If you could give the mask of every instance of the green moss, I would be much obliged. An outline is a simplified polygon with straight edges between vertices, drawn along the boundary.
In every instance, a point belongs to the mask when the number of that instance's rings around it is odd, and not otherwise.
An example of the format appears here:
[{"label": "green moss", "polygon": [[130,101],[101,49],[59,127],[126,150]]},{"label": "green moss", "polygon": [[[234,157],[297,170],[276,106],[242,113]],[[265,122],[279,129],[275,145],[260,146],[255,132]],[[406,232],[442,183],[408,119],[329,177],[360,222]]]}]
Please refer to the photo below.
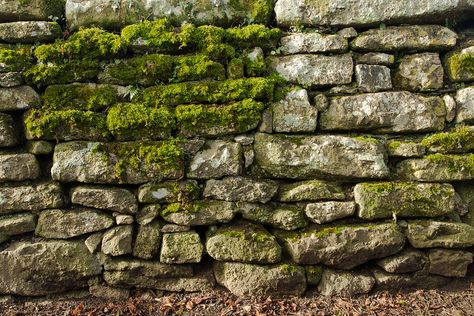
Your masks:
[{"label": "green moss", "polygon": [[71,109],[95,111],[100,111],[108,107],[117,102],[119,99],[116,88],[106,85],[73,84],[71,85],[52,85],[47,87],[43,96],[43,108],[59,110],[60,109]]},{"label": "green moss", "polygon": [[474,78],[474,53],[456,53],[448,58],[447,65],[449,74],[450,74],[453,80],[469,80]]},{"label": "green moss", "polygon": [[380,144],[380,141],[376,138],[369,136],[358,136],[353,138],[356,139],[360,141],[367,142],[375,144]]},{"label": "green moss", "polygon": [[170,82],[176,82],[189,81],[209,79],[221,80],[225,80],[225,69],[223,65],[214,61],[210,60],[208,56],[204,55],[197,55],[191,56],[179,57],[175,59],[175,66],[173,75],[170,79]]},{"label": "green moss", "polygon": [[168,205],[161,211],[161,215],[165,217],[166,216],[175,213],[197,213],[201,210],[204,205],[200,202],[187,203],[185,202],[183,203],[173,203]]},{"label": "green moss", "polygon": [[281,270],[287,273],[291,274],[295,274],[298,270],[297,266],[293,264],[281,264],[280,267]]},{"label": "green moss", "polygon": [[388,143],[388,147],[390,151],[394,151],[398,149],[402,144],[402,142],[396,141],[392,141]]},{"label": "green moss", "polygon": [[4,72],[11,72],[22,71],[28,67],[31,63],[31,49],[28,47],[26,47],[15,49],[6,48],[0,47],[0,69]]},{"label": "green moss", "polygon": [[454,155],[437,153],[435,154],[427,155],[426,158],[428,161],[447,167],[448,172],[455,173],[464,173],[474,177],[474,154]]},{"label": "green moss", "polygon": [[250,77],[254,77],[263,76],[267,75],[267,65],[265,60],[262,56],[258,56],[254,61],[247,57],[245,60],[245,65],[246,75]]},{"label": "green moss", "polygon": [[96,78],[100,70],[99,63],[95,61],[81,60],[73,61],[63,64],[38,64],[30,68],[24,72],[24,75],[28,80],[37,85],[42,86],[54,84],[62,84],[92,80]]},{"label": "green moss", "polygon": [[257,23],[261,23],[266,24],[269,20],[272,14],[273,10],[273,2],[270,0],[254,0],[256,1],[252,1],[253,5],[251,15],[251,22]]},{"label": "green moss", "polygon": [[227,66],[227,77],[230,79],[236,79],[243,78],[244,76],[244,59],[242,58],[234,58],[229,61],[229,62]]},{"label": "green moss", "polygon": [[444,153],[457,153],[469,151],[474,149],[474,130],[468,127],[463,126],[457,128],[451,132],[446,132],[434,134],[426,137],[422,140],[421,145],[425,146],[429,148],[433,151]]},{"label": "green moss", "polygon": [[260,47],[264,49],[273,49],[277,47],[279,43],[282,33],[279,29],[270,29],[263,25],[255,24],[247,26],[240,28],[231,28],[226,30],[226,41],[229,43],[238,47],[245,48]]}]

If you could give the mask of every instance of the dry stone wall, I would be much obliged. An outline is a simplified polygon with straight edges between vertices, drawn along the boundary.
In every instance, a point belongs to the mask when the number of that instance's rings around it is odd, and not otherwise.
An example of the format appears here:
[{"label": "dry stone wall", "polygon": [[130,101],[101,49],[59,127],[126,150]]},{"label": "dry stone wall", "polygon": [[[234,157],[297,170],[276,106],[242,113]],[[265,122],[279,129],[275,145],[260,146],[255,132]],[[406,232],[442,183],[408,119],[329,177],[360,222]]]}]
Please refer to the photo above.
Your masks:
[{"label": "dry stone wall", "polygon": [[324,295],[366,293],[372,290],[439,287],[456,278],[465,277],[473,260],[474,232],[474,2],[470,0],[365,1],[311,0],[206,1],[0,0],[0,295],[39,296],[86,289],[96,296],[128,297],[130,290],[144,288],[169,291],[207,291],[220,284],[237,295],[300,295],[313,286]]}]

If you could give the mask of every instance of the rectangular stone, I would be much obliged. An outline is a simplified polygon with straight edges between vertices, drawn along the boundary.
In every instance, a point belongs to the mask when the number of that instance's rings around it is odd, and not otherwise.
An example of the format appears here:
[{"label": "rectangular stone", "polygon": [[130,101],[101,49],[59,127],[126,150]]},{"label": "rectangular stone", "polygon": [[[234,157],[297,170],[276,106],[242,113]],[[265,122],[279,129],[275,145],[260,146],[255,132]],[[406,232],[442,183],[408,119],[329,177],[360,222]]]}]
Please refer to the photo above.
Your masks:
[{"label": "rectangular stone", "polygon": [[40,104],[40,97],[36,91],[32,88],[28,86],[17,86],[19,87],[0,88],[0,111],[11,111],[28,109],[28,108],[36,106]]},{"label": "rectangular stone", "polygon": [[30,0],[26,1],[12,0],[2,0],[0,3],[0,23],[5,22],[27,20],[38,20],[42,21],[50,19],[54,17],[59,17],[63,14],[64,6],[64,1],[40,0]]},{"label": "rectangular stone", "polygon": [[292,33],[286,36],[281,39],[281,49],[284,54],[311,53],[338,53],[346,51],[348,48],[348,44],[347,39],[343,38],[342,36],[329,34],[323,34],[316,32],[311,32],[309,33]]},{"label": "rectangular stone", "polygon": [[4,153],[0,153],[0,182],[19,181],[38,178],[40,175],[40,167],[38,162],[35,156],[31,154],[27,153],[10,154]]}]

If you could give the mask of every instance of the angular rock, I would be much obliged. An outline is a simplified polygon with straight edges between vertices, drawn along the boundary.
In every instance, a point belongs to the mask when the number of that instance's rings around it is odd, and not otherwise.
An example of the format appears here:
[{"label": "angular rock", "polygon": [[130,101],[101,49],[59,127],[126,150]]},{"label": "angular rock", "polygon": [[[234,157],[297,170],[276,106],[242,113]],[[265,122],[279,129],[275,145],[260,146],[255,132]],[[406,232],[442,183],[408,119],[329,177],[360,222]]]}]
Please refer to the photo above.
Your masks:
[{"label": "angular rock", "polygon": [[358,205],[358,216],[363,219],[368,220],[387,218],[392,218],[394,213],[398,217],[439,217],[444,216],[454,211],[454,202],[455,192],[453,187],[449,184],[424,183],[408,182],[384,182],[380,183],[359,183],[354,188],[354,195],[355,201]]},{"label": "angular rock", "polygon": [[301,232],[276,232],[276,236],[282,240],[287,251],[291,256],[294,262],[301,264],[316,264],[321,263],[341,269],[351,269],[370,260],[385,257],[396,253],[402,249],[405,243],[405,238],[396,225],[392,224],[362,224],[358,225],[336,226],[321,226],[311,227]]},{"label": "angular rock", "polygon": [[22,22],[0,23],[0,41],[16,44],[17,43],[28,43],[32,44],[40,42],[51,42],[60,37],[62,33],[60,26],[56,22],[32,21],[25,21],[27,22]]},{"label": "angular rock", "polygon": [[322,224],[327,223],[343,218],[351,216],[355,213],[356,209],[356,204],[353,202],[341,202],[327,201],[329,202],[310,203],[306,205],[305,212],[306,216],[313,222],[318,224]]},{"label": "angular rock", "polygon": [[118,256],[132,253],[133,227],[132,225],[122,225],[110,229],[104,233],[102,241],[102,245],[101,249],[103,253],[113,256]]},{"label": "angular rock", "polygon": [[447,50],[455,46],[457,41],[457,34],[445,27],[437,25],[416,25],[414,26],[398,26],[388,27],[384,29],[372,29],[363,33],[359,34],[357,38],[351,42],[352,48],[356,50],[367,51],[390,52],[397,51],[432,51]]},{"label": "angular rock", "polygon": [[19,214],[5,216],[0,216],[0,233],[8,236],[12,236],[31,232],[35,230],[37,217],[36,215],[29,213],[23,213]]},{"label": "angular rock", "polygon": [[89,236],[84,242],[89,252],[94,253],[101,249],[100,248],[103,236],[103,233],[101,232],[97,232],[99,233],[95,233]]},{"label": "angular rock", "polygon": [[273,121],[273,132],[286,132],[290,133],[301,132],[314,132],[317,125],[318,109],[310,104],[307,91],[304,89],[289,91],[284,99],[272,105],[272,109],[273,113],[272,117]]},{"label": "angular rock", "polygon": [[443,88],[444,83],[443,79],[444,75],[443,67],[438,53],[420,53],[422,54],[409,55],[402,58],[394,78],[395,85],[401,89],[412,91],[429,91]]},{"label": "angular rock", "polygon": [[209,231],[207,236],[206,245],[206,252],[214,259],[220,261],[226,261],[250,263],[268,264],[281,262],[281,248],[273,235],[272,235],[261,226],[242,221],[240,222],[225,226],[220,228],[215,231]]},{"label": "angular rock", "polygon": [[198,201],[188,204],[183,204],[177,203],[171,204],[162,210],[161,215],[167,221],[179,225],[190,226],[213,225],[219,223],[226,223],[232,220],[236,212],[235,203],[223,201]]},{"label": "angular rock", "polygon": [[348,28],[344,28],[338,31],[337,30],[337,35],[338,35],[344,38],[348,39],[356,37],[358,34],[356,29],[352,27],[346,27]]},{"label": "angular rock", "polygon": [[351,55],[347,54],[343,55],[326,56],[320,55],[307,55],[295,55],[280,57],[275,57],[271,59],[271,68],[277,72],[281,76],[288,81],[307,86],[321,86],[347,84],[352,82],[353,66],[353,61]]},{"label": "angular rock", "polygon": [[353,272],[339,271],[328,269],[324,269],[321,279],[318,286],[318,291],[323,295],[328,296],[339,295],[346,296],[352,296],[358,294],[364,294],[369,293],[375,284],[375,280],[370,274]]},{"label": "angular rock", "polygon": [[52,154],[54,150],[54,146],[49,142],[39,140],[41,141],[28,141],[26,144],[26,150],[30,153],[36,155],[47,155]]},{"label": "angular rock", "polygon": [[23,84],[23,80],[22,76],[20,72],[7,72],[5,73],[0,73],[0,87],[9,88],[19,86]]},{"label": "angular rock", "polygon": [[357,84],[360,89],[365,92],[376,92],[381,91],[388,90],[392,89],[392,82],[391,77],[390,70],[387,66],[373,65],[356,65],[355,70]]},{"label": "angular rock", "polygon": [[457,82],[470,81],[474,80],[474,46],[470,46],[456,51],[450,54],[446,61],[446,70],[449,77],[452,81]]},{"label": "angular rock", "polygon": [[432,221],[423,221],[413,221],[409,222],[406,234],[411,245],[416,248],[432,248],[436,247],[449,248],[465,248],[474,246],[474,227],[463,223],[456,223]]},{"label": "angular rock", "polygon": [[386,272],[380,269],[376,269],[372,272],[376,280],[376,286],[377,290],[388,290],[392,291],[397,290],[404,290],[412,288],[421,289],[434,289],[439,288],[445,285],[449,282],[449,278],[433,275],[428,274],[428,271],[422,270],[414,273],[398,274],[394,274]]},{"label": "angular rock", "polygon": [[138,258],[145,259],[151,259],[156,257],[159,253],[161,242],[161,227],[164,225],[158,221],[154,221],[150,223],[143,225],[139,225],[137,234],[135,240],[133,250],[133,256]]},{"label": "angular rock", "polygon": [[237,211],[241,213],[243,218],[258,223],[272,226],[279,229],[288,230],[293,230],[306,227],[308,223],[301,208],[297,206],[289,204],[274,204],[270,205],[266,204],[248,203],[237,203]]},{"label": "angular rock", "polygon": [[347,39],[339,35],[331,35],[314,32],[307,33],[292,33],[281,38],[281,52],[286,55],[290,54],[307,53],[342,53],[348,49],[348,44]]},{"label": "angular rock", "polygon": [[462,251],[457,250],[437,249],[429,250],[428,255],[430,263],[429,268],[429,272],[432,274],[440,275],[448,277],[462,277],[466,276],[468,266],[473,262],[473,256],[472,252]]},{"label": "angular rock", "polygon": [[9,147],[17,145],[19,140],[17,130],[16,130],[12,116],[11,116],[7,114],[0,113],[0,147]]},{"label": "angular rock", "polygon": [[56,182],[40,182],[40,183],[29,185],[14,185],[0,186],[0,214],[6,214],[25,211],[36,211],[49,208],[55,208],[63,206],[64,202],[63,199],[62,190],[60,184]]},{"label": "angular rock", "polygon": [[278,185],[274,181],[268,180],[255,180],[250,178],[238,177],[227,177],[220,180],[207,180],[203,195],[204,197],[213,199],[222,200],[233,202],[255,202],[266,203],[275,195],[278,189]]},{"label": "angular rock", "polygon": [[395,140],[393,141],[389,141],[387,144],[388,153],[390,157],[394,157],[413,158],[421,157],[426,153],[426,148],[422,145],[414,142],[404,141],[399,141]]},{"label": "angular rock", "polygon": [[187,174],[188,177],[201,179],[218,178],[225,176],[239,175],[242,168],[242,163],[241,154],[242,156],[241,144],[218,140],[208,141],[203,148],[202,148],[192,157]]},{"label": "angular rock", "polygon": [[134,220],[134,217],[131,215],[127,215],[116,213],[114,211],[113,216],[115,217],[115,221],[117,225],[129,225],[133,224]]},{"label": "angular rock", "polygon": [[474,123],[474,86],[458,90],[456,94],[457,112],[455,120],[456,123],[467,123],[471,124]]},{"label": "angular rock", "polygon": [[447,122],[451,122],[455,119],[456,115],[457,105],[455,100],[452,96],[448,95],[443,96],[443,98],[445,105],[447,114],[446,116],[446,120]]},{"label": "angular rock", "polygon": [[28,86],[17,86],[19,87],[0,88],[0,111],[13,111],[24,110],[29,108],[34,107],[40,104],[40,98],[37,92],[32,88]]},{"label": "angular rock", "polygon": [[191,227],[189,226],[185,226],[173,224],[166,224],[161,228],[161,232],[164,233],[169,233],[182,232],[186,232],[191,230]]},{"label": "angular rock", "polygon": [[45,238],[66,239],[106,229],[114,225],[114,220],[110,215],[93,209],[83,208],[76,208],[71,210],[61,209],[54,209],[42,211],[39,216],[35,234]]},{"label": "angular rock", "polygon": [[311,179],[319,177],[325,177],[349,179],[364,178],[385,178],[390,173],[384,159],[384,151],[381,143],[342,136],[325,135],[321,136],[292,136],[260,134],[256,135],[254,147],[256,162],[266,176],[277,178],[304,179]]},{"label": "angular rock", "polygon": [[88,251],[83,242],[79,241],[68,241],[51,240],[34,243],[27,241],[16,242],[0,253],[0,265],[2,268],[2,278],[0,278],[0,293],[28,296],[34,296],[45,295],[53,293],[61,293],[70,290],[75,290],[87,287],[88,280],[98,275],[103,271],[97,258]]},{"label": "angular rock", "polygon": [[168,233],[164,233],[160,255],[160,262],[173,264],[194,263],[200,263],[203,253],[204,247],[198,234],[194,231],[188,231],[190,232]]},{"label": "angular rock", "polygon": [[40,168],[39,163],[34,155],[28,153],[20,154],[0,154],[0,182],[19,181],[38,178],[40,175]]},{"label": "angular rock", "polygon": [[345,199],[345,195],[341,187],[336,184],[328,182],[316,180],[305,181],[280,185],[277,198],[279,201],[286,202],[314,201],[323,200],[341,200]]},{"label": "angular rock", "polygon": [[73,203],[93,208],[102,209],[125,214],[135,214],[138,210],[138,204],[134,195],[129,191],[125,189],[109,187],[92,186],[79,186],[74,188],[70,191],[71,201]]},{"label": "angular rock", "polygon": [[172,203],[195,200],[199,198],[200,190],[198,183],[194,180],[183,180],[181,181],[170,181],[158,183],[154,182],[148,183],[140,186],[138,193],[138,200],[142,203],[159,203],[161,202]]},{"label": "angular rock", "polygon": [[304,268],[290,264],[264,265],[247,264],[243,263],[221,262],[214,262],[214,272],[217,282],[221,285],[225,287],[235,295],[241,296],[258,295],[302,295],[306,289],[306,280]]},{"label": "angular rock", "polygon": [[401,252],[389,257],[384,258],[376,261],[377,265],[384,269],[386,272],[393,273],[408,273],[418,271],[424,268],[428,261],[428,257],[422,252],[417,250],[411,249],[406,249]]},{"label": "angular rock", "polygon": [[382,53],[366,53],[356,58],[356,62],[359,64],[379,65],[388,66],[393,65],[395,62],[395,56],[390,54]]},{"label": "angular rock", "polygon": [[[437,97],[425,97],[402,91],[404,92],[384,92],[341,97],[331,99],[328,110],[321,114],[319,124],[320,128],[327,131],[336,130],[341,130],[345,131],[352,130],[372,131],[376,133],[407,133],[437,131],[444,129],[445,123],[446,110],[441,98]],[[415,115],[418,120],[411,120]]]},{"label": "angular rock", "polygon": [[145,206],[139,210],[135,217],[138,224],[143,225],[149,224],[150,223],[156,218],[160,215],[161,207],[159,204],[152,204],[154,205],[149,205]]}]

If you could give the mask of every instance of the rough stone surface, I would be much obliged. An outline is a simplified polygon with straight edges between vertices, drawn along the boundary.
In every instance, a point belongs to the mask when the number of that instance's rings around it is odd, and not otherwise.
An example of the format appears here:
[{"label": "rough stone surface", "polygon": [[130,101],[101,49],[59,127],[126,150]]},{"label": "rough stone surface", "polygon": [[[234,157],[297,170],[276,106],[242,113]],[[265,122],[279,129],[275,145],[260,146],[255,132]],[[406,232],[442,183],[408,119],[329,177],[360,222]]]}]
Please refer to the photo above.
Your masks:
[{"label": "rough stone surface", "polygon": [[461,183],[457,185],[456,184],[455,188],[461,199],[461,200],[465,205],[467,209],[467,213],[463,218],[463,222],[468,224],[474,227],[474,185],[472,184]]},{"label": "rough stone surface", "polygon": [[373,53],[367,53],[357,57],[355,61],[359,64],[379,65],[388,66],[393,65],[395,61],[395,56],[390,54],[382,53],[377,53],[371,52]]},{"label": "rough stone surface", "polygon": [[274,181],[268,180],[263,181],[261,180],[254,180],[250,178],[240,177],[227,177],[220,180],[208,180],[204,189],[203,196],[208,198],[233,202],[255,202],[266,203],[275,195],[278,189],[278,185]]},{"label": "rough stone surface", "polygon": [[100,248],[103,236],[103,234],[102,232],[98,232],[91,235],[87,238],[86,238],[84,242],[89,252],[94,253],[101,249]]},{"label": "rough stone surface", "polygon": [[237,207],[243,218],[258,223],[272,226],[273,227],[285,230],[293,230],[306,227],[308,223],[304,215],[303,211],[300,207],[288,204],[278,204],[266,205],[254,203],[238,203]]},{"label": "rough stone surface", "polygon": [[456,123],[474,123],[474,87],[468,87],[463,89],[458,90],[456,95],[457,111],[456,117],[455,119]]},{"label": "rough stone surface", "polygon": [[392,83],[390,71],[389,67],[378,65],[362,65],[356,65],[355,70],[357,84],[360,89],[365,92],[376,92],[381,91],[388,90],[392,88]]},{"label": "rough stone surface", "polygon": [[259,265],[241,263],[223,262],[214,262],[214,273],[216,277],[216,281],[221,285],[225,287],[234,294],[239,296],[252,295],[300,295],[306,290],[306,280],[304,268],[297,266],[288,264],[266,265],[265,266]]},{"label": "rough stone surface", "polygon": [[369,293],[375,284],[375,279],[368,274],[353,272],[338,271],[329,269],[324,269],[318,286],[318,290],[321,294],[326,296],[339,295],[343,295],[352,296],[358,294],[362,294]]},{"label": "rough stone surface", "polygon": [[439,89],[443,87],[444,83],[443,79],[444,75],[443,67],[438,53],[423,53],[403,57],[397,70],[394,79],[395,83],[398,88],[413,91],[427,91]]},{"label": "rough stone surface", "polygon": [[92,186],[79,186],[72,189],[70,193],[72,203],[94,208],[108,210],[115,212],[127,214],[135,214],[138,210],[138,205],[135,196],[129,191],[125,189],[108,187]]},{"label": "rough stone surface", "polygon": [[173,204],[164,209],[161,214],[166,221],[179,225],[188,226],[213,225],[219,223],[227,223],[233,219],[236,211],[235,208],[235,203],[223,201],[199,201],[186,205],[180,205],[179,203]]},{"label": "rough stone surface", "polygon": [[45,238],[66,239],[106,229],[114,225],[114,219],[108,214],[93,209],[83,208],[76,208],[71,210],[61,209],[54,209],[42,211],[39,216],[35,234]]},{"label": "rough stone surface", "polygon": [[[21,73],[17,72],[7,72],[5,73],[0,73],[0,87],[9,88],[19,86],[23,84],[23,79]],[[1,70],[2,66],[0,66]]]},{"label": "rough stone surface", "polygon": [[449,280],[448,278],[440,276],[428,274],[428,271],[422,270],[414,273],[398,274],[394,274],[386,272],[380,269],[376,269],[372,272],[376,280],[376,286],[377,290],[387,290],[391,291],[398,290],[404,290],[412,288],[417,289],[430,289],[439,288],[447,284]]},{"label": "rough stone surface", "polygon": [[42,21],[61,16],[64,10],[64,1],[38,0],[30,0],[26,2],[15,0],[3,0],[0,3],[0,22],[5,22],[27,20],[38,20]]},{"label": "rough stone surface", "polygon": [[432,248],[436,247],[451,248],[463,248],[472,247],[474,244],[474,227],[463,223],[456,223],[432,221],[423,221],[413,221],[409,222],[408,229],[406,234],[411,245],[416,248]]},{"label": "rough stone surface", "polygon": [[387,143],[387,148],[389,156],[394,157],[413,158],[422,157],[426,152],[426,148],[418,143],[407,141],[402,141],[394,140]]},{"label": "rough stone surface", "polygon": [[319,177],[330,177],[350,179],[357,178],[382,178],[387,177],[389,172],[384,160],[384,151],[381,144],[349,137],[328,135],[320,136],[293,136],[257,134],[254,146],[256,163],[267,176],[279,178],[304,179]]},{"label": "rough stone surface", "polygon": [[36,106],[40,104],[40,98],[36,91],[32,88],[28,86],[17,86],[19,87],[0,88],[0,111],[13,111],[24,110]]},{"label": "rough stone surface", "polygon": [[280,185],[277,198],[279,201],[286,202],[314,201],[325,200],[344,200],[345,195],[341,187],[336,184],[328,182],[315,180],[304,181]]},{"label": "rough stone surface", "polygon": [[355,213],[356,208],[356,204],[353,202],[341,202],[327,201],[329,202],[310,203],[306,205],[305,212],[306,216],[313,222],[318,224],[322,224],[334,221],[343,218],[351,216]]},{"label": "rough stone surface", "polygon": [[137,223],[141,225],[145,225],[151,223],[154,219],[158,217],[160,213],[161,207],[159,204],[155,204],[151,205],[143,206],[135,216]]},{"label": "rough stone surface", "polygon": [[423,269],[428,262],[428,258],[423,252],[409,248],[397,254],[376,261],[377,265],[384,269],[386,272],[393,273],[408,273],[418,271]]},{"label": "rough stone surface", "polygon": [[87,281],[93,277],[99,275],[102,270],[101,266],[96,257],[90,253],[82,242],[78,241],[56,241],[50,240],[34,243],[27,241],[17,242],[11,245],[6,249],[0,252],[0,265],[2,268],[2,278],[0,278],[0,292],[4,293],[28,296],[34,296],[65,292],[65,291],[87,287]]},{"label": "rough stone surface", "polygon": [[401,92],[385,92],[366,94],[336,98],[331,99],[328,110],[322,113],[320,117],[320,128],[323,130],[356,130],[371,131],[375,133],[407,133],[437,131],[442,130],[445,126],[446,109],[440,97],[424,97],[403,91]]},{"label": "rough stone surface", "polygon": [[456,117],[457,105],[455,100],[452,96],[448,95],[443,96],[443,98],[445,105],[447,114],[446,117],[446,121],[448,122],[452,122],[455,118]]},{"label": "rough stone surface", "polygon": [[428,252],[429,261],[430,263],[429,268],[429,272],[432,274],[440,275],[448,277],[463,277],[466,275],[468,267],[473,261],[473,253],[471,252],[457,250],[437,249],[433,249]]},{"label": "rough stone surface", "polygon": [[122,225],[110,229],[104,233],[102,241],[102,252],[109,255],[114,256],[118,256],[132,253],[133,225]]},{"label": "rough stone surface", "polygon": [[133,256],[138,258],[145,259],[151,259],[158,256],[161,243],[161,236],[162,238],[161,229],[163,225],[160,221],[154,221],[150,223],[143,225],[139,225],[137,235],[136,234],[133,250]]},{"label": "rough stone surface", "polygon": [[467,47],[454,52],[450,54],[446,61],[446,70],[449,77],[452,81],[457,82],[470,81],[474,80],[474,70],[472,66],[468,67],[469,59],[472,63],[474,56],[474,44],[473,46]]},{"label": "rough stone surface", "polygon": [[165,233],[163,236],[162,245],[160,255],[160,262],[173,264],[194,263],[200,263],[202,256],[204,247],[198,234],[194,231],[188,231],[190,232],[169,233]]},{"label": "rough stone surface", "polygon": [[37,217],[36,215],[29,213],[23,213],[19,214],[5,216],[0,216],[0,229],[1,233],[8,236],[12,236],[30,232],[34,231],[35,229]]},{"label": "rough stone surface", "polygon": [[340,53],[346,51],[348,48],[348,44],[347,39],[339,35],[329,35],[316,32],[310,32],[308,33],[292,33],[281,38],[281,49],[282,53],[287,54],[310,53]]},{"label": "rough stone surface", "polygon": [[8,147],[17,145],[18,141],[18,134],[14,124],[13,117],[7,114],[0,113],[0,147]]},{"label": "rough stone surface", "polygon": [[93,296],[99,298],[101,298],[111,300],[126,300],[128,299],[130,295],[130,291],[129,289],[117,288],[112,287],[103,285],[95,285],[89,287],[89,293]]},{"label": "rough stone surface", "polygon": [[277,72],[285,79],[294,83],[310,86],[323,86],[330,85],[347,84],[352,81],[353,67],[352,57],[348,54],[331,56],[315,55],[301,54],[303,55],[293,55],[281,57],[276,57],[271,59],[271,68]]},{"label": "rough stone surface", "polygon": [[29,153],[36,155],[48,155],[53,153],[54,149],[54,145],[47,141],[43,141],[39,140],[41,141],[28,141],[26,144],[26,148]]},{"label": "rough stone surface", "polygon": [[358,216],[363,219],[370,220],[384,218],[391,218],[394,214],[398,217],[439,217],[447,215],[453,211],[455,205],[454,201],[455,193],[454,188],[449,184],[437,184],[406,182],[384,182],[382,183],[359,183],[354,188],[354,195],[355,201],[358,205]]},{"label": "rough stone surface", "polygon": [[133,224],[134,220],[134,217],[131,215],[126,215],[114,212],[113,215],[115,217],[115,221],[117,225],[124,225]]},{"label": "rough stone surface", "polygon": [[25,21],[27,22],[22,22],[0,23],[0,41],[11,43],[29,43],[33,44],[39,42],[51,42],[60,37],[62,32],[60,26],[56,22],[32,21]]},{"label": "rough stone surface", "polygon": [[308,94],[305,89],[299,89],[288,92],[284,99],[272,105],[273,115],[272,114],[273,122],[273,132],[285,132],[289,133],[302,132],[314,132],[317,125],[318,109],[310,104]]},{"label": "rough stone surface", "polygon": [[173,203],[177,202],[195,200],[199,197],[200,189],[196,180],[184,180],[182,181],[167,181],[158,183],[152,182],[140,186],[138,193],[138,200],[142,203],[158,203],[162,202]]},{"label": "rough stone surface", "polygon": [[19,181],[38,178],[40,175],[40,167],[38,162],[35,156],[26,152],[25,154],[0,154],[0,182]]}]

